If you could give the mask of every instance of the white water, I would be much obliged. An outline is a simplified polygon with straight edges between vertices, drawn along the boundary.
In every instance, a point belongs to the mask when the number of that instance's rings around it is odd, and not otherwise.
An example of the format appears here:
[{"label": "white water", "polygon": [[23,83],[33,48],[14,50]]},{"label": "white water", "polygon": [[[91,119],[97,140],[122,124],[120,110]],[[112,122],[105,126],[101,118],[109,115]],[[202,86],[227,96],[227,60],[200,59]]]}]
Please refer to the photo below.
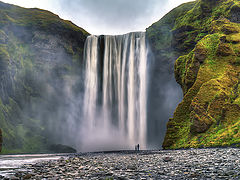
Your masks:
[{"label": "white water", "polygon": [[148,51],[146,45],[145,32],[137,32],[116,36],[89,36],[86,41],[84,53],[85,67],[85,89],[83,107],[83,117],[84,121],[81,131],[84,138],[82,145],[82,150],[91,150],[90,146],[94,146],[94,150],[133,149],[134,145],[139,144],[142,150],[146,148],[147,125],[146,121],[147,107],[147,55]]},{"label": "white water", "polygon": [[35,154],[29,155],[31,154],[26,154],[24,155],[0,155],[0,178],[1,180],[1,176],[8,177],[15,174],[18,171],[25,171],[27,170],[20,166],[33,164],[44,161],[55,160],[59,159],[65,155],[63,154]]}]

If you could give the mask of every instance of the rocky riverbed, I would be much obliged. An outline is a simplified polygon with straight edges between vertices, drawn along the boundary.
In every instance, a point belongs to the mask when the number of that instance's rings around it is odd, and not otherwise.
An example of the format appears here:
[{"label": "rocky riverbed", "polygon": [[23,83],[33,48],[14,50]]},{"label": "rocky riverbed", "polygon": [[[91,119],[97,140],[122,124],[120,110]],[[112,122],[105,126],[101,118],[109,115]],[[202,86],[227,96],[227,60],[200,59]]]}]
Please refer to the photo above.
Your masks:
[{"label": "rocky riverbed", "polygon": [[240,179],[240,149],[236,148],[219,148],[215,149],[191,149],[187,150],[159,151],[142,151],[136,152],[132,151],[101,153],[92,153],[78,154],[52,161],[47,161],[31,165],[25,165],[24,168],[28,172],[16,172],[12,179],[102,179],[106,180],[115,179]]}]

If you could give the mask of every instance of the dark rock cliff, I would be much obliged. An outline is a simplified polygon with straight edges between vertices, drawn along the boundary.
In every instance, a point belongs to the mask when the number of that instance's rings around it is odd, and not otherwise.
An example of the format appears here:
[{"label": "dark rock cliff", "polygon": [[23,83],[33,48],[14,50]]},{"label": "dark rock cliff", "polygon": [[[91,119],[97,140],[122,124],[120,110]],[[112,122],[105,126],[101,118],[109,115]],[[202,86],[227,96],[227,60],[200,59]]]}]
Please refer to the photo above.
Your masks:
[{"label": "dark rock cliff", "polygon": [[[150,27],[146,31],[146,35],[150,46],[152,51],[150,59],[152,63],[151,62],[149,85],[149,91],[148,106],[148,144],[153,148],[158,148],[162,145],[166,131],[165,125],[170,117],[171,117],[177,105],[181,99],[181,89],[176,82],[174,75],[174,63],[177,58],[182,54],[187,53],[174,45],[178,43],[175,36],[180,36],[175,33],[171,32],[174,27],[176,18],[184,14],[193,7],[195,3],[191,1],[191,3],[184,4],[173,10],[164,16],[160,21],[155,23]],[[180,34],[184,34],[185,32]]]},{"label": "dark rock cliff", "polygon": [[2,132],[0,128],[0,153],[2,150]]},{"label": "dark rock cliff", "polygon": [[84,43],[88,33],[84,30],[76,26],[69,21],[63,20],[56,15],[50,12],[38,9],[27,9],[12,5],[7,4],[0,2],[0,104],[0,126],[3,136],[3,153],[32,152],[42,152],[47,151],[48,147],[53,143],[62,143],[60,135],[66,119],[64,112],[66,111],[68,99],[66,95],[66,87],[76,88],[80,91],[81,87],[77,84],[77,81],[73,83],[71,78],[76,76],[81,77],[81,71]]}]

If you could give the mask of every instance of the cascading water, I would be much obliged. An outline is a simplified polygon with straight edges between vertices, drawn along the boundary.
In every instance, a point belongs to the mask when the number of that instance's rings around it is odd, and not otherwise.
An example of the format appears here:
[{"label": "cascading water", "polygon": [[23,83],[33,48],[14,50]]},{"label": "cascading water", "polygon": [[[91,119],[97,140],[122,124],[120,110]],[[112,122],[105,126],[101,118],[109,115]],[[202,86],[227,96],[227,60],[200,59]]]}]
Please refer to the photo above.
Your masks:
[{"label": "cascading water", "polygon": [[83,149],[89,150],[89,145],[93,145],[96,150],[105,150],[111,147],[111,149],[130,148],[139,143],[142,149],[146,148],[147,124],[147,80],[147,53],[148,53],[146,40],[144,32],[137,32],[124,35],[112,36],[89,36],[86,41],[84,50],[85,72],[85,80],[84,84],[85,88],[83,99],[83,127],[82,132],[90,135],[84,136]]}]

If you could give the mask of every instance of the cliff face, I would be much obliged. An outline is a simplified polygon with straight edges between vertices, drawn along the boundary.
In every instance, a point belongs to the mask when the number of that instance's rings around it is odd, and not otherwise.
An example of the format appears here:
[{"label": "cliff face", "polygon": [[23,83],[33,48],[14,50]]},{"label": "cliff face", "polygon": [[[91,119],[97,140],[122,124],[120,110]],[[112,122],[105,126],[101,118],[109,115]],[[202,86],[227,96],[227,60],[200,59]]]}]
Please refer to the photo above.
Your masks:
[{"label": "cliff face", "polygon": [[2,150],[2,132],[0,128],[0,153]]},{"label": "cliff face", "polygon": [[[151,63],[149,83],[149,90],[148,105],[148,128],[147,132],[149,137],[148,142],[149,145],[154,148],[158,148],[162,145],[166,131],[166,127],[165,126],[168,121],[169,117],[171,117],[175,109],[181,100],[182,96],[181,88],[179,86],[176,82],[174,75],[174,63],[179,56],[186,52],[185,51],[177,48],[174,44],[174,33],[171,32],[174,27],[176,18],[183,15],[187,12],[194,6],[195,2],[191,2],[182,5],[176,8],[163,17],[159,22],[154,23],[151,27],[147,28],[146,33],[147,38],[152,51],[151,56],[154,58],[149,59]],[[189,52],[193,48],[194,44],[189,44],[190,47]],[[174,95],[169,93],[174,92]]]},{"label": "cliff face", "polygon": [[[166,33],[171,35],[171,48],[180,56],[175,63],[175,77],[177,82],[181,85],[184,96],[183,100],[178,106],[172,119],[170,119],[167,125],[167,131],[162,148],[168,149],[175,148],[204,147],[239,145],[240,141],[240,114],[239,91],[239,78],[240,71],[239,66],[240,58],[239,54],[240,20],[240,5],[239,1],[233,0],[201,0],[191,3],[184,4],[191,9],[179,15],[174,21],[173,26]],[[173,14],[178,11],[182,12],[183,5],[170,12]],[[165,21],[163,18],[158,24]],[[172,16],[166,15],[166,19]],[[160,31],[153,26],[156,31]],[[160,47],[161,51],[165,49]]]},{"label": "cliff face", "polygon": [[[66,102],[67,98],[65,88],[75,86],[72,88],[80,89],[77,84],[73,85],[71,77],[80,76],[80,71],[82,62],[84,43],[88,33],[70,22],[61,19],[56,15],[44,10],[36,9],[26,9],[0,2],[0,103],[0,126],[3,136],[3,153],[28,152],[39,152],[47,151],[47,146],[55,141],[60,142],[58,134],[63,134],[60,125],[66,120],[63,113],[67,105]],[[46,136],[53,137],[51,134],[55,134],[54,138],[46,139]]]}]

